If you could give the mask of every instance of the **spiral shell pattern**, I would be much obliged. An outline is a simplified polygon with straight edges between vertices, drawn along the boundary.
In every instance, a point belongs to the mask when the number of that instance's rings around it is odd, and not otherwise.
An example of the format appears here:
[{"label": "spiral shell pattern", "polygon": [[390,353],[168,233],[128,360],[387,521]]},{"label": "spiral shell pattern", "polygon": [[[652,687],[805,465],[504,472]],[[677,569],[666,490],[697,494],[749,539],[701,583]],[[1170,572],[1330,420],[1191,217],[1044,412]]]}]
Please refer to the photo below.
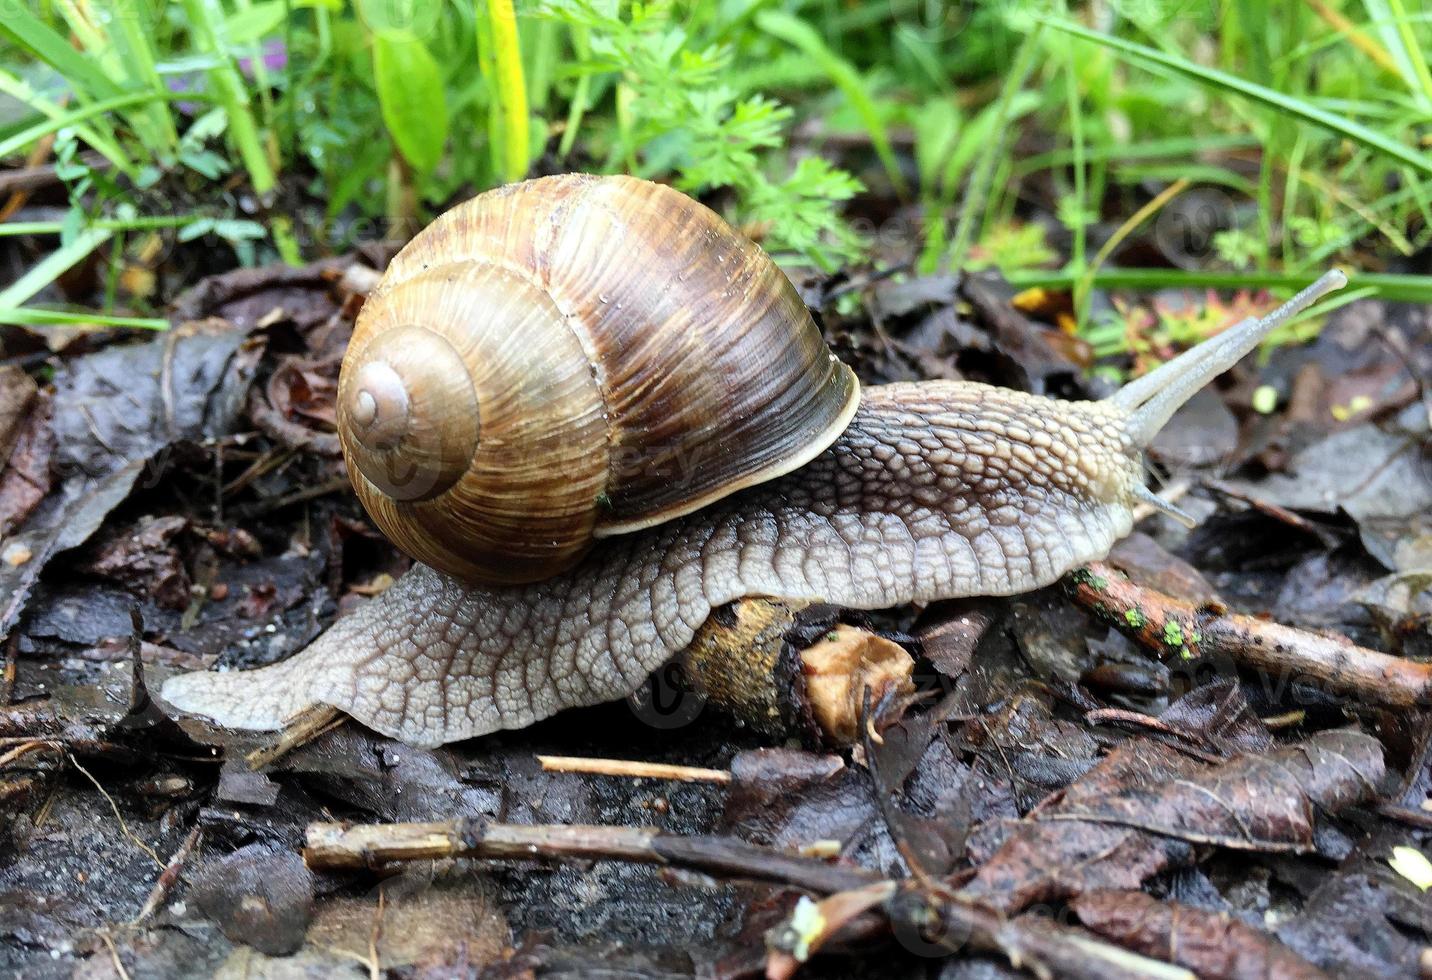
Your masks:
[{"label": "spiral shell pattern", "polygon": [[564,175],[514,184],[482,195],[442,215],[400,252],[360,314],[342,371],[338,401],[340,435],[357,494],[383,531],[415,559],[474,582],[517,583],[544,579],[574,565],[597,538],[634,531],[686,514],[735,491],[786,474],[823,452],[848,424],[860,397],[854,374],[832,355],[791,284],[764,252],[705,207],[668,187],[628,177]]}]

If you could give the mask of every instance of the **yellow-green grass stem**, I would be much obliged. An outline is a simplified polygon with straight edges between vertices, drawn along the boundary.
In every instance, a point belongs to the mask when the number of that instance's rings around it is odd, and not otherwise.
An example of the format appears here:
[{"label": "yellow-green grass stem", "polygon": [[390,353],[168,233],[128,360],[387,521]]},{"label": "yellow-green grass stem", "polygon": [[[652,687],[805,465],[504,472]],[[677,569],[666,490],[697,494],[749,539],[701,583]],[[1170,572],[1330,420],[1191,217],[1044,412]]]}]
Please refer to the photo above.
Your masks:
[{"label": "yellow-green grass stem", "polygon": [[486,0],[496,84],[496,104],[501,120],[499,131],[501,141],[500,174],[503,180],[509,182],[523,179],[528,174],[530,147],[529,114],[518,27],[512,0]]}]

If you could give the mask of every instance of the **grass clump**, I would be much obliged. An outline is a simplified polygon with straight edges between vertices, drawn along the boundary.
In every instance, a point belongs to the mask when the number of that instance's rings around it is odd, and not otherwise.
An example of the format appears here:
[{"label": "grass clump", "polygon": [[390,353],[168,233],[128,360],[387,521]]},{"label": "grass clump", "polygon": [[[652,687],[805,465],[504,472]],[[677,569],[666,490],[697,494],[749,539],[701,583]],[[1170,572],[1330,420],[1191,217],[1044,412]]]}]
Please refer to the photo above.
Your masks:
[{"label": "grass clump", "polygon": [[1174,287],[1283,290],[1336,261],[1369,271],[1353,283],[1388,298],[1432,300],[1432,287],[1417,267],[1432,234],[1430,16],[1402,0],[1239,1],[1131,0],[1088,8],[1053,0],[1011,0],[998,4],[897,0],[475,0],[436,4],[407,0],[45,0],[0,22],[0,94],[11,98],[0,126],[0,159],[55,164],[67,187],[68,215],[55,226],[56,258],[0,293],[0,312],[14,316],[65,269],[97,252],[113,269],[196,239],[230,251],[236,261],[305,261],[374,237],[402,237],[453,201],[522,175],[566,169],[634,172],[704,196],[780,256],[828,270],[868,258],[925,272],[994,265],[1016,284],[1070,287],[1080,330],[1118,345],[1127,334],[1092,316],[1092,290]]}]

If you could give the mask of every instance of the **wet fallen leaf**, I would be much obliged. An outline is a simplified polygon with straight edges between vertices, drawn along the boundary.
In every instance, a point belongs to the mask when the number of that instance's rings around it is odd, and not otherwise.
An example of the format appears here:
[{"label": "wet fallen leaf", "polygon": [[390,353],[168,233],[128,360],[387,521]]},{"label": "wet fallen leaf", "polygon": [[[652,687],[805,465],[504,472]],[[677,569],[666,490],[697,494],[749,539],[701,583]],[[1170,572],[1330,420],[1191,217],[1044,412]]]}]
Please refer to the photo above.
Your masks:
[{"label": "wet fallen leaf", "polygon": [[137,595],[150,597],[160,605],[173,609],[184,609],[191,600],[189,575],[175,540],[188,526],[187,518],[172,516],[143,518],[136,526],[122,530],[94,548],[77,563],[80,570],[125,586]]},{"label": "wet fallen leaf", "polygon": [[56,466],[67,476],[103,477],[136,459],[145,458],[180,439],[198,439],[227,434],[238,417],[262,349],[249,341],[249,332],[221,319],[188,322],[141,345],[116,345],[64,363],[56,378],[54,426],[57,440]]},{"label": "wet fallen leaf", "polygon": [[[1240,756],[1216,766],[1195,764],[1136,740],[1125,744],[1053,805],[1034,814],[980,868],[968,890],[1004,910],[1013,911],[1034,902],[1069,898],[1095,888],[1135,888],[1153,874],[1193,860],[1192,844],[1211,844],[1243,850],[1305,853],[1313,848],[1312,807],[1335,813],[1374,794],[1383,777],[1382,747],[1374,740],[1357,732],[1333,731],[1314,735],[1303,744]],[[1162,764],[1149,771],[1140,757],[1160,757]],[[1099,792],[1099,784],[1112,782],[1112,792]],[[1115,757],[1123,758],[1113,779]]]},{"label": "wet fallen leaf", "polygon": [[23,426],[38,395],[38,389],[31,377],[16,365],[0,366],[0,460],[8,459]]},{"label": "wet fallen leaf", "polygon": [[55,443],[51,422],[51,399],[41,395],[34,408],[16,425],[9,449],[0,455],[0,460],[6,461],[0,467],[0,536],[4,536],[23,523],[41,502],[52,487],[51,461]]},{"label": "wet fallen leaf", "polygon": [[1285,980],[1325,980],[1328,975],[1297,955],[1269,935],[1225,915],[1211,913],[1174,902],[1160,902],[1138,891],[1092,891],[1074,898],[1069,905],[1084,925],[1100,935],[1141,953],[1190,968],[1208,980],[1263,980],[1272,976]]}]

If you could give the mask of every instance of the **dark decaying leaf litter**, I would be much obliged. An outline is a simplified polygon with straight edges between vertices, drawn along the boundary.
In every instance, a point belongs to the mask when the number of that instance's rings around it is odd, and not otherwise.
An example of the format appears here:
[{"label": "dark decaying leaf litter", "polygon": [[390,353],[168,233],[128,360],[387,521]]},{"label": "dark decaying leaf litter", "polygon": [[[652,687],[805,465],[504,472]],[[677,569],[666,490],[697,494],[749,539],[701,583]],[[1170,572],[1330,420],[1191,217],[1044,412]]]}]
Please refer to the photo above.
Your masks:
[{"label": "dark decaying leaf litter", "polygon": [[[1202,522],[1191,533],[1153,514],[1108,559],[1036,594],[868,614],[811,608],[760,621],[783,694],[754,696],[767,714],[745,725],[687,693],[679,670],[662,670],[629,701],[566,713],[534,727],[431,750],[412,749],[325,714],[281,744],[163,717],[147,694],[170,670],[266,664],[289,654],[406,569],[348,494],[332,430],[334,383],[353,314],[382,254],[291,270],[250,270],[206,280],[175,303],[173,331],[147,339],[117,337],[52,357],[44,374],[0,366],[0,630],[5,634],[0,735],[0,974],[50,976],[588,976],[845,976],[1298,977],[1429,975],[1432,796],[1432,468],[1427,416],[1432,334],[1428,311],[1359,301],[1332,314],[1318,341],[1230,373],[1177,417],[1151,453],[1158,476]],[[1106,393],[1083,379],[1090,355],[997,280],[948,277],[868,284],[860,314],[838,314],[826,283],[808,285],[834,345],[869,381],[962,376],[1074,398]],[[820,741],[801,669],[779,673],[788,656],[842,634],[910,652],[914,673],[850,703],[846,745]],[[683,778],[597,774],[538,755],[667,763]],[[1252,410],[1254,387],[1273,386],[1282,408],[1266,415]]]}]

